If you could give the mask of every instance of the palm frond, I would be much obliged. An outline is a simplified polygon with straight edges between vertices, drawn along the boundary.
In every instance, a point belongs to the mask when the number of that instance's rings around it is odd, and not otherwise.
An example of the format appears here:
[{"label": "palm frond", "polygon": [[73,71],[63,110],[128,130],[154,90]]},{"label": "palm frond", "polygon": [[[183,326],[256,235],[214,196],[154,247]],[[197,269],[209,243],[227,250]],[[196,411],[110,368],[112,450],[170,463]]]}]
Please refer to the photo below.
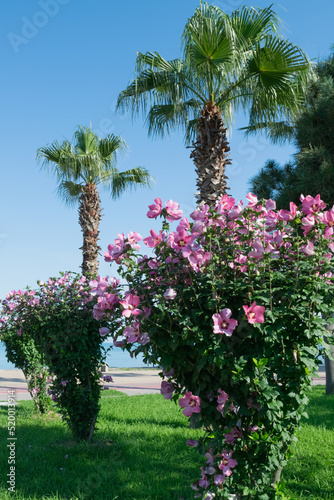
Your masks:
[{"label": "palm frond", "polygon": [[273,144],[282,144],[288,141],[292,141],[294,137],[295,131],[295,127],[294,123],[289,123],[286,121],[281,121],[277,122],[266,122],[258,123],[244,127],[238,129],[245,132],[246,136],[254,134],[259,132],[263,132],[267,138],[271,140]]},{"label": "palm frond", "polygon": [[98,146],[99,152],[101,156],[104,160],[114,159],[116,154],[117,153],[126,151],[127,147],[125,141],[119,136],[115,136],[114,134],[110,134],[104,138],[99,140]]},{"label": "palm frond", "polygon": [[146,118],[148,129],[148,134],[154,136],[164,136],[165,133],[170,133],[171,131],[179,128],[186,129],[188,122],[194,118],[194,116],[199,116],[201,107],[199,102],[194,99],[184,102],[172,102],[168,104],[152,106]]},{"label": "palm frond", "polygon": [[132,190],[138,186],[145,187],[151,187],[154,182],[154,180],[146,169],[142,167],[138,167],[127,171],[119,172],[116,168],[113,172],[112,176],[108,179],[106,178],[103,183],[110,188],[111,193],[111,197],[114,199],[118,198],[122,193],[124,191],[128,189]]},{"label": "palm frond", "polygon": [[80,195],[82,192],[83,185],[75,183],[71,181],[62,181],[57,188],[57,194],[60,199],[65,202],[66,205],[71,206],[77,204],[79,200]]},{"label": "palm frond", "polygon": [[280,26],[280,22],[279,18],[270,5],[266,8],[262,9],[257,9],[253,7],[245,6],[238,9],[231,14],[231,23],[236,33],[236,37],[242,48],[244,49],[246,44],[250,49],[254,43],[258,42],[265,37],[273,33],[277,33]]},{"label": "palm frond", "polygon": [[78,130],[75,132],[74,137],[76,153],[80,155],[88,155],[94,152],[96,149],[97,144],[99,139],[93,131],[89,127],[78,126]]},{"label": "palm frond", "polygon": [[223,64],[231,62],[234,54],[234,34],[230,24],[230,18],[222,10],[217,7],[205,3],[196,9],[195,13],[187,22],[182,38],[184,49],[185,60],[191,68],[199,68],[203,65],[206,72],[208,66],[212,66],[212,69]]},{"label": "palm frond", "polygon": [[271,36],[267,36],[264,45],[256,43],[253,50],[253,54],[248,63],[248,70],[251,75],[257,76],[262,85],[267,89],[283,90],[287,90],[296,72],[302,72],[309,71],[310,63],[307,57],[301,49],[287,41]]}]

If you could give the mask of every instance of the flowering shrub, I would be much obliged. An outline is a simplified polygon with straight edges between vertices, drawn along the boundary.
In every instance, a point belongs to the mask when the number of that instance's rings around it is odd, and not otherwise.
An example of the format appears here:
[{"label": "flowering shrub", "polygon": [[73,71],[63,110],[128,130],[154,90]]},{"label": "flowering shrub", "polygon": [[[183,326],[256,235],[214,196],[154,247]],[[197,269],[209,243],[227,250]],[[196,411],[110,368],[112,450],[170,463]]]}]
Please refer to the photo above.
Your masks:
[{"label": "flowering shrub", "polygon": [[36,410],[43,414],[49,409],[50,403],[50,399],[47,394],[48,373],[44,363],[43,354],[39,352],[33,339],[31,337],[22,339],[22,329],[17,327],[20,320],[18,314],[18,307],[19,303],[33,304],[35,300],[34,296],[34,292],[28,290],[24,291],[12,292],[2,302],[2,316],[0,319],[0,338],[5,346],[7,359],[18,368],[22,370],[27,381],[28,390],[34,402]]},{"label": "flowering shrub", "polygon": [[[289,210],[276,211],[273,200],[258,201],[250,192],[247,207],[224,195],[212,209],[203,204],[191,214],[192,223],[183,215],[177,203],[170,200],[164,205],[158,197],[149,207],[148,218],[163,218],[162,229],[158,232],[152,229],[143,242],[152,251],[152,255],[138,255],[140,235],[132,233],[128,236],[120,235],[105,253],[105,260],[119,264],[118,272],[128,285],[122,287],[116,279],[99,278],[92,285],[98,297],[93,316],[98,320],[108,320],[115,345],[122,346],[133,354],[143,353],[145,361],[163,367],[161,392],[165,398],[177,401],[193,427],[202,427],[205,433],[199,441],[189,440],[187,444],[198,449],[207,458],[199,480],[192,484],[195,498],[246,498],[267,499],[276,497],[274,482],[279,478],[278,470],[285,465],[294,436],[307,402],[305,392],[319,363],[319,348],[325,328],[320,313],[328,313],[332,304],[331,290],[333,279],[330,262],[334,247],[333,232],[334,210],[325,211],[325,204],[317,197],[303,197],[301,210],[292,202]],[[176,230],[170,231],[168,222],[178,221]]]},{"label": "flowering shrub", "polygon": [[86,278],[66,273],[58,279],[50,278],[47,283],[39,282],[38,290],[9,294],[3,304],[2,332],[8,330],[15,331],[23,350],[32,340],[38,350],[42,354],[44,362],[50,369],[52,377],[49,393],[53,401],[57,403],[57,410],[63,417],[75,438],[87,440],[92,438],[99,409],[99,399],[101,391],[99,365],[105,359],[102,347],[103,337],[99,331],[99,327],[92,315],[95,300],[91,293]]}]

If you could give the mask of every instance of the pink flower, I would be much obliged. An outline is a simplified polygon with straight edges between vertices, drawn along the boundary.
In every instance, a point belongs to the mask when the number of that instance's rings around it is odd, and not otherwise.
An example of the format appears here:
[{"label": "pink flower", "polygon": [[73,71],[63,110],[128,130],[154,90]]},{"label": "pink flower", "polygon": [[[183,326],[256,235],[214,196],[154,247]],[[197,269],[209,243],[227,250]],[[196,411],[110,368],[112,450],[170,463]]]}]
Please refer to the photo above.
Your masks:
[{"label": "pink flower", "polygon": [[174,389],[173,385],[166,381],[162,381],[161,386],[160,392],[164,397],[166,399],[171,399],[174,391]]},{"label": "pink flower", "polygon": [[22,335],[22,327],[17,331],[17,335],[20,336]]},{"label": "pink flower", "polygon": [[264,321],[264,317],[263,315],[265,311],[265,307],[261,306],[258,306],[255,301],[250,305],[252,306],[249,307],[245,305],[243,307],[245,313],[247,317],[247,319],[250,324],[259,323],[263,323]]},{"label": "pink flower", "polygon": [[227,450],[223,450],[222,457],[223,457],[221,462],[219,466],[219,468],[225,476],[230,476],[232,473],[231,468],[233,468],[238,464],[237,460],[231,458],[233,452],[231,450],[228,454]]},{"label": "pink flower", "polygon": [[192,251],[191,246],[193,242],[194,236],[189,234],[183,229],[181,229],[180,232],[175,232],[170,235],[171,237],[169,241],[170,241],[171,247],[178,251],[181,251],[184,258],[188,257],[191,253]]},{"label": "pink flower", "polygon": [[305,254],[305,255],[310,256],[314,254],[314,246],[312,242],[311,241],[307,241],[309,242],[305,245],[300,246],[300,251]]},{"label": "pink flower", "polygon": [[231,219],[236,219],[241,216],[239,215],[242,213],[243,207],[243,203],[242,201],[237,204],[239,205],[234,206],[228,214],[228,217]]},{"label": "pink flower", "polygon": [[265,206],[268,212],[276,209],[276,202],[274,200],[268,199],[266,202]]},{"label": "pink flower", "polygon": [[304,231],[304,236],[306,236],[313,228],[315,223],[315,219],[314,215],[310,214],[308,214],[306,218],[305,216],[302,220],[303,225],[302,228]]},{"label": "pink flower", "polygon": [[129,317],[132,315],[137,315],[142,314],[142,310],[138,309],[137,306],[139,305],[140,299],[138,296],[132,294],[128,294],[125,298],[125,300],[121,301],[120,302],[124,309],[121,314],[125,316],[125,317]]},{"label": "pink flower", "polygon": [[181,219],[178,226],[177,227],[177,232],[180,232],[182,230],[189,230],[190,228],[190,224],[187,218],[188,217],[185,217]]},{"label": "pink flower", "polygon": [[189,439],[186,442],[187,446],[192,447],[197,447],[199,443],[197,440]]},{"label": "pink flower", "polygon": [[183,413],[186,417],[190,417],[193,413],[200,413],[200,399],[198,396],[194,396],[191,392],[187,391],[184,397],[179,399],[179,404],[181,408],[184,408]]},{"label": "pink flower", "polygon": [[222,214],[229,210],[233,208],[235,204],[235,199],[225,194],[222,197],[218,202],[216,208],[216,210],[218,214]]},{"label": "pink flower", "polygon": [[322,219],[325,224],[330,227],[333,228],[334,224],[334,212],[332,208],[330,211],[325,212]]},{"label": "pink flower", "polygon": [[204,252],[203,248],[198,250],[194,251],[193,251],[191,255],[189,255],[188,260],[190,264],[190,265],[195,272],[199,272],[202,267],[211,259],[211,255],[210,252]]},{"label": "pink flower", "polygon": [[138,329],[130,326],[126,326],[123,332],[123,334],[127,339],[127,343],[132,343],[137,342],[138,339],[140,335],[140,333]]},{"label": "pink flower", "polygon": [[217,405],[217,409],[223,416],[223,409],[225,404],[229,398],[229,395],[225,392],[220,389],[218,389],[218,393],[221,394],[217,397],[218,407]]},{"label": "pink flower", "polygon": [[204,469],[205,468],[201,467],[201,473],[202,479],[198,481],[199,486],[205,489],[206,489],[210,486],[210,482],[205,474]]},{"label": "pink flower", "polygon": [[225,441],[233,445],[235,440],[241,437],[242,437],[242,433],[237,427],[233,427],[233,429],[227,434],[225,434]]},{"label": "pink flower", "polygon": [[131,247],[131,248],[139,250],[140,249],[140,245],[136,244],[143,239],[142,238],[142,237],[139,233],[135,232],[130,232],[128,235],[127,240]]},{"label": "pink flower", "polygon": [[214,484],[217,486],[221,486],[219,485],[224,484],[225,480],[225,475],[218,474],[214,476]]},{"label": "pink flower", "polygon": [[210,214],[209,211],[209,206],[205,204],[202,205],[200,205],[200,207],[190,214],[190,216],[193,220],[202,222],[206,223]]},{"label": "pink flower", "polygon": [[212,319],[213,317],[214,327],[213,332],[215,333],[224,334],[228,336],[231,336],[238,323],[236,320],[231,318],[232,313],[230,309],[224,309],[219,313],[213,314]]},{"label": "pink flower", "polygon": [[172,368],[169,370],[164,369],[163,372],[164,377],[169,378],[173,376],[175,372],[176,371]]},{"label": "pink flower", "polygon": [[151,236],[149,237],[144,238],[143,243],[144,241],[144,244],[151,248],[155,247],[161,243],[162,239],[162,231],[160,231],[159,236],[154,230],[150,230],[150,232]]},{"label": "pink flower", "polygon": [[69,381],[67,380],[61,380],[62,387],[63,385],[65,387]]},{"label": "pink flower", "polygon": [[256,251],[251,251],[248,253],[248,257],[251,257],[257,259],[262,259],[263,257],[264,252],[264,248],[260,240],[261,239],[257,239],[253,242],[252,246],[255,250]]},{"label": "pink flower", "polygon": [[161,214],[162,208],[162,200],[159,198],[155,198],[155,204],[150,205],[149,208],[150,209],[147,213],[147,217],[150,218],[156,218]]},{"label": "pink flower", "polygon": [[256,195],[253,195],[250,191],[246,196],[246,198],[249,202],[247,206],[248,208],[252,208],[255,207],[258,202],[258,199]]},{"label": "pink flower", "polygon": [[177,294],[178,293],[174,290],[170,288],[168,288],[164,294],[164,298],[167,300],[174,300]]},{"label": "pink flower", "polygon": [[99,327],[99,332],[101,336],[104,336],[109,334],[110,332],[109,328],[105,327],[101,327],[100,329]]},{"label": "pink flower", "polygon": [[183,214],[182,210],[179,209],[179,205],[178,203],[171,200],[169,200],[165,203],[167,214],[166,219],[170,222],[181,219]]},{"label": "pink flower", "polygon": [[150,342],[150,339],[147,333],[145,332],[141,333],[140,334],[137,341],[140,344],[144,346],[145,345]]},{"label": "pink flower", "polygon": [[106,382],[112,382],[110,383],[114,382],[112,376],[108,375],[104,376],[103,375],[103,380]]},{"label": "pink flower", "polygon": [[302,205],[302,209],[303,213],[307,215],[311,213],[315,213],[325,208],[326,204],[320,199],[320,195],[319,194],[314,198],[308,194],[305,198],[302,194],[301,197]]},{"label": "pink flower", "polygon": [[280,210],[279,214],[281,219],[285,221],[289,221],[296,217],[297,213],[297,207],[295,203],[291,202],[290,203],[290,211],[284,210]]}]

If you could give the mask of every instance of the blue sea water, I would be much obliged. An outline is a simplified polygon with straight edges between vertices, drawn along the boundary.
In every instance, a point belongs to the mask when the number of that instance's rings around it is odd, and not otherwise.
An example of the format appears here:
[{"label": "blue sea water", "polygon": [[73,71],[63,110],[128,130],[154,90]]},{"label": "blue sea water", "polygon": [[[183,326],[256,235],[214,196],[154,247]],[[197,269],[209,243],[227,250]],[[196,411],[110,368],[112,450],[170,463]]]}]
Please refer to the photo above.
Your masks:
[{"label": "blue sea water", "polygon": [[[143,361],[143,357],[138,355],[138,358],[131,358],[127,351],[123,352],[120,348],[113,348],[107,355],[106,363],[109,367],[120,368],[143,368],[152,367],[152,365],[146,365]],[[4,344],[0,340],[0,369],[15,369],[15,366],[7,360],[5,352],[5,348]],[[106,349],[113,344],[104,341],[103,345]]]}]

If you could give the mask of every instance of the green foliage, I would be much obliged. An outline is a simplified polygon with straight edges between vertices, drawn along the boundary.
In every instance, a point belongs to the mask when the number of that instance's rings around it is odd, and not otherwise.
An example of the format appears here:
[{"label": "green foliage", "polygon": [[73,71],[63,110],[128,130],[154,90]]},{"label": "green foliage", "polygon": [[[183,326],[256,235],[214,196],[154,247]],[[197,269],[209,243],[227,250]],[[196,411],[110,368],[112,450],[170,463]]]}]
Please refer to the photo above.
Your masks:
[{"label": "green foliage", "polygon": [[37,150],[37,158],[41,165],[55,174],[58,181],[58,194],[68,205],[77,202],[84,186],[92,183],[96,185],[100,184],[109,190],[112,197],[116,199],[125,189],[132,188],[137,185],[148,186],[152,183],[152,178],[146,169],[140,167],[121,172],[116,168],[117,154],[127,149],[123,138],[111,134],[101,140],[90,128],[80,126],[74,135],[74,145],[67,140],[60,144],[56,141]]},{"label": "green foliage", "polygon": [[306,95],[306,102],[300,115],[293,123],[293,136],[297,151],[293,161],[282,166],[270,159],[255,177],[250,180],[251,191],[260,198],[265,197],[275,199],[279,208],[287,209],[290,201],[298,203],[301,193],[307,193],[314,197],[320,193],[325,202],[334,205],[334,148],[333,144],[334,124],[334,54],[332,53],[329,58],[317,65],[315,78],[308,88]]},{"label": "green foliage", "polygon": [[29,393],[33,398],[36,410],[41,413],[45,413],[50,408],[50,399],[46,392],[49,375],[44,363],[44,359],[43,355],[37,348],[33,338],[23,338],[17,333],[18,329],[14,322],[9,322],[5,328],[0,328],[0,339],[5,345],[7,359],[17,368],[22,370],[27,381]]},{"label": "green foliage", "polygon": [[200,116],[201,108],[209,102],[217,104],[227,126],[232,124],[234,113],[241,109],[250,113],[250,126],[256,129],[256,123],[266,120],[275,123],[284,119],[289,123],[299,110],[303,93],[310,71],[310,64],[307,57],[298,46],[294,45],[278,36],[279,20],[271,5],[263,9],[244,6],[236,10],[229,16],[218,7],[202,2],[187,23],[182,37],[183,49],[183,58],[168,61],[156,52],[138,53],[136,64],[136,77],[118,97],[118,109],[129,109],[133,114],[144,113],[150,135],[163,135],[179,128],[185,131],[186,142],[190,142],[195,136],[197,120]]},{"label": "green foliage", "polygon": [[10,303],[3,304],[5,313],[9,316],[7,320],[13,330],[21,328],[21,334],[16,341],[20,347],[23,357],[27,350],[26,346],[35,345],[38,352],[42,353],[43,361],[49,368],[52,375],[52,384],[49,391],[52,395],[52,399],[57,402],[57,409],[72,432],[75,439],[84,440],[90,440],[93,434],[99,410],[100,384],[99,364],[105,359],[102,347],[103,338],[99,333],[99,327],[92,315],[94,301],[90,294],[86,278],[67,273],[57,280],[53,278],[46,283],[39,282],[39,287],[34,293],[33,300],[24,292],[14,297],[16,307],[10,308]]}]

